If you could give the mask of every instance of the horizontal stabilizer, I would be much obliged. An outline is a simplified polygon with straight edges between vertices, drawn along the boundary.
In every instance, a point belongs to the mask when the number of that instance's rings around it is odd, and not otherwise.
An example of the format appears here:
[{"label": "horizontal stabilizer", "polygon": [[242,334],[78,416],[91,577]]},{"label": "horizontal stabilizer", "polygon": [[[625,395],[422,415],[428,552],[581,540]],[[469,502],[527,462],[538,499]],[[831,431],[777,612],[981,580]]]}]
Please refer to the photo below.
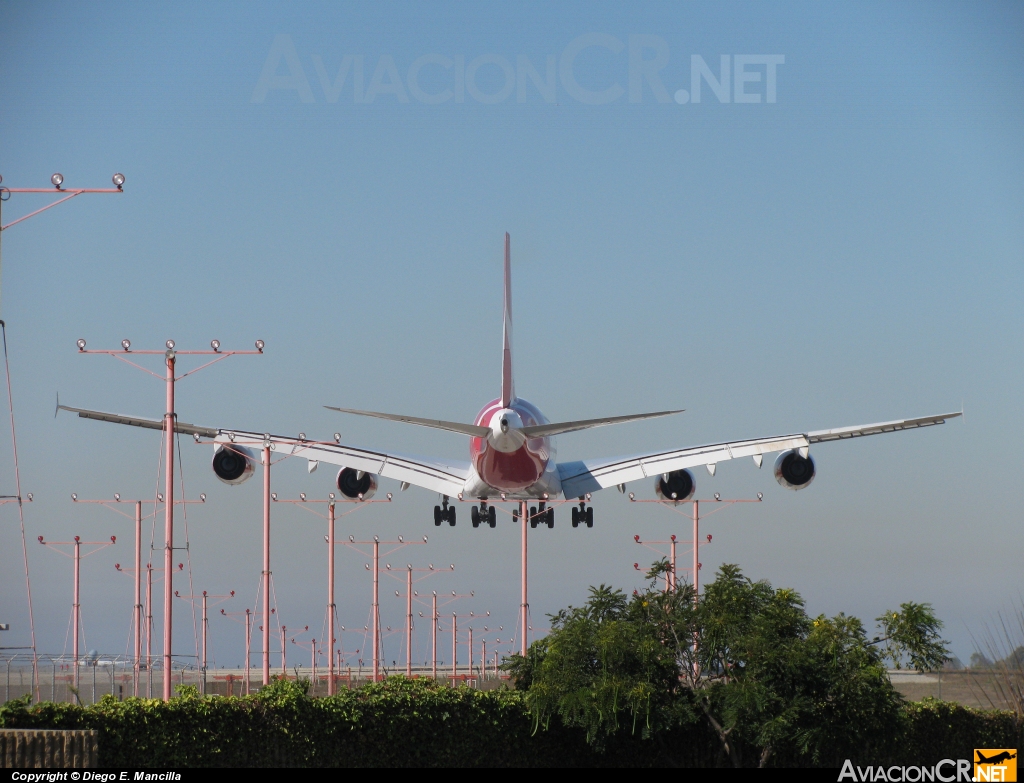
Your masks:
[{"label": "horizontal stabilizer", "polygon": [[[147,419],[84,409],[79,409],[58,404],[58,409],[78,413],[79,417],[151,429],[164,430],[165,426],[164,420]],[[217,429],[203,427],[181,422],[175,422],[175,432],[212,438],[218,435]]]},{"label": "horizontal stabilizer", "polygon": [[323,406],[328,409],[340,412],[417,425],[459,433],[472,437],[487,437],[491,432],[490,428],[476,425],[467,424],[377,412],[341,408],[332,406]]},{"label": "horizontal stabilizer", "polygon": [[667,411],[572,421],[522,427],[519,431],[528,438],[538,438],[614,424],[636,421],[666,416],[683,412],[683,409]]}]

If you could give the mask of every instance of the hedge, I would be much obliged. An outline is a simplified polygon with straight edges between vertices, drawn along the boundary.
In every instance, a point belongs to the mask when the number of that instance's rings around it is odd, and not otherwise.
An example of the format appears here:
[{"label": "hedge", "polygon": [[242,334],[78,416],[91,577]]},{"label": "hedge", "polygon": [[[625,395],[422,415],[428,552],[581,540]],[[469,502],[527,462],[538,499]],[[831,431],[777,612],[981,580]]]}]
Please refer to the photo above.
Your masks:
[{"label": "hedge", "polygon": [[[568,767],[613,766],[660,766],[713,767],[726,762],[719,756],[717,740],[702,722],[645,740],[625,731],[598,751],[587,744],[582,733],[556,725],[537,731],[519,692],[507,690],[480,691],[396,677],[331,697],[309,698],[297,684],[279,680],[255,695],[243,697],[199,697],[192,688],[170,701],[130,698],[120,702],[109,696],[89,707],[60,703],[31,704],[18,699],[0,707],[0,728],[98,729],[100,733],[100,764],[105,767],[295,767],[549,766]],[[973,710],[943,701],[907,705],[906,741],[900,744],[899,759],[860,759],[861,763],[933,763],[942,758],[969,758],[974,747],[1022,747],[1022,728],[1012,713]]]}]

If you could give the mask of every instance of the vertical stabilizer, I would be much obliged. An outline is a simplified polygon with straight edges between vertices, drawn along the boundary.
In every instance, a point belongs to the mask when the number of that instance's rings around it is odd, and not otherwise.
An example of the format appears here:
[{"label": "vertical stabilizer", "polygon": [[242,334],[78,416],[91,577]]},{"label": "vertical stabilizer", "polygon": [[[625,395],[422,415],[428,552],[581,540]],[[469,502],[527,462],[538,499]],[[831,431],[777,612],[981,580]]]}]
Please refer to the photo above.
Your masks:
[{"label": "vertical stabilizer", "polygon": [[501,402],[503,407],[508,407],[515,397],[512,366],[512,334],[510,248],[510,235],[506,232],[505,237],[504,260],[504,304],[503,337],[502,380]]}]

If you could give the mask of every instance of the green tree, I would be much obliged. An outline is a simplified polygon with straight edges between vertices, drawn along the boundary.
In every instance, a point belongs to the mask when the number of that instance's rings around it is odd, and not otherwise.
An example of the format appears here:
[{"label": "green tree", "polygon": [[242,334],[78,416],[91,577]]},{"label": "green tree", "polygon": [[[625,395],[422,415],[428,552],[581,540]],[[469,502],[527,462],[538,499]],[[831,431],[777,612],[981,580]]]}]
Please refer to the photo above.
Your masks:
[{"label": "green tree", "polygon": [[876,620],[881,630],[881,638],[876,638],[872,643],[882,645],[885,657],[891,661],[895,669],[900,670],[907,659],[912,668],[924,672],[932,671],[941,667],[949,657],[948,643],[940,638],[943,623],[935,617],[931,604],[907,602],[900,605],[900,611],[888,611]]},{"label": "green tree", "polygon": [[[899,735],[901,698],[888,680],[878,645],[868,641],[861,621],[847,616],[808,618],[801,596],[789,589],[775,589],[766,581],[751,581],[734,565],[723,565],[698,601],[688,584],[666,593],[655,586],[669,564],[661,562],[649,572],[650,586],[629,596],[605,586],[591,589],[590,599],[581,607],[570,607],[552,616],[552,634],[532,645],[526,658],[514,657],[507,666],[517,686],[524,690],[538,728],[556,716],[566,725],[584,728],[590,741],[599,744],[620,728],[650,736],[698,720],[705,720],[719,740],[723,758],[736,767],[755,761],[763,767],[776,755],[820,761],[888,744]],[[904,631],[901,640],[913,640],[913,635]]]}]

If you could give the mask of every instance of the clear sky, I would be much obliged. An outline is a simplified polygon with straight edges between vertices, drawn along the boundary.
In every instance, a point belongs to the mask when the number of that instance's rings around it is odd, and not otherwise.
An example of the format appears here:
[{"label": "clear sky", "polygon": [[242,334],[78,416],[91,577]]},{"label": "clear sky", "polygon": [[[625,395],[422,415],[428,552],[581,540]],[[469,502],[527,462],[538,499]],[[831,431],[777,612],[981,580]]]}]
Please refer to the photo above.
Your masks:
[{"label": "clear sky", "polygon": [[[790,493],[746,459],[697,473],[699,497],[765,497],[762,505],[727,509],[708,519],[703,579],[723,561],[802,593],[811,611],[873,617],[905,600],[933,602],[961,659],[994,613],[1022,600],[1022,327],[1024,8],[1019,3],[553,4],[162,4],[2,2],[0,14],[0,172],[7,187],[43,186],[60,170],[67,186],[107,187],[115,170],[127,175],[124,195],[82,197],[4,232],[1,317],[7,322],[23,490],[35,493],[26,518],[40,650],[63,649],[71,602],[71,563],[34,540],[119,537],[82,566],[87,646],[115,654],[127,648],[132,582],[112,568],[131,561],[131,524],[108,511],[72,505],[70,497],[154,496],[160,435],[52,414],[56,392],[69,404],[160,417],[162,383],[118,362],[76,354],[77,337],[90,345],[203,348],[215,337],[230,349],[266,340],[265,356],[234,358],[180,383],[179,418],[200,424],[325,437],[338,430],[350,444],[465,458],[466,442],[456,435],[330,413],[323,404],[467,421],[500,389],[502,235],[512,233],[517,392],[557,420],[685,407],[680,417],[561,436],[559,458],[597,457],[960,410],[967,416],[943,427],[814,448],[819,475],[807,491]],[[514,626],[519,592],[518,529],[434,528],[432,493],[381,482],[395,504],[364,509],[339,523],[340,535],[430,537],[430,544],[390,556],[394,565],[456,564],[422,588],[476,593],[459,611],[492,612],[491,625]],[[631,539],[689,535],[683,517],[606,492],[595,496],[595,529],[573,530],[563,509],[554,528],[531,533],[532,619],[584,598],[588,584],[636,585],[650,554]],[[188,514],[194,590],[239,593],[228,609],[252,608],[260,569],[260,482],[227,488],[212,476],[209,447],[182,444],[186,493],[210,498]],[[272,570],[284,624],[320,637],[325,589],[324,528],[308,513],[275,507]],[[17,511],[0,508],[0,621],[13,623],[4,645],[28,643]],[[339,551],[339,615],[349,628],[368,622],[370,584],[360,555]],[[326,497],[334,472],[297,461],[276,468],[273,488],[283,497]],[[240,663],[242,628],[216,617],[211,642],[219,665]],[[46,197],[17,195],[3,205],[4,223],[43,205]],[[8,435],[0,452],[0,495],[14,492]],[[383,622],[397,626],[404,608],[386,579]],[[181,605],[176,649],[193,653],[192,623]],[[648,482],[630,487],[642,498],[654,497]],[[399,659],[397,638],[388,638],[386,657]]]}]

